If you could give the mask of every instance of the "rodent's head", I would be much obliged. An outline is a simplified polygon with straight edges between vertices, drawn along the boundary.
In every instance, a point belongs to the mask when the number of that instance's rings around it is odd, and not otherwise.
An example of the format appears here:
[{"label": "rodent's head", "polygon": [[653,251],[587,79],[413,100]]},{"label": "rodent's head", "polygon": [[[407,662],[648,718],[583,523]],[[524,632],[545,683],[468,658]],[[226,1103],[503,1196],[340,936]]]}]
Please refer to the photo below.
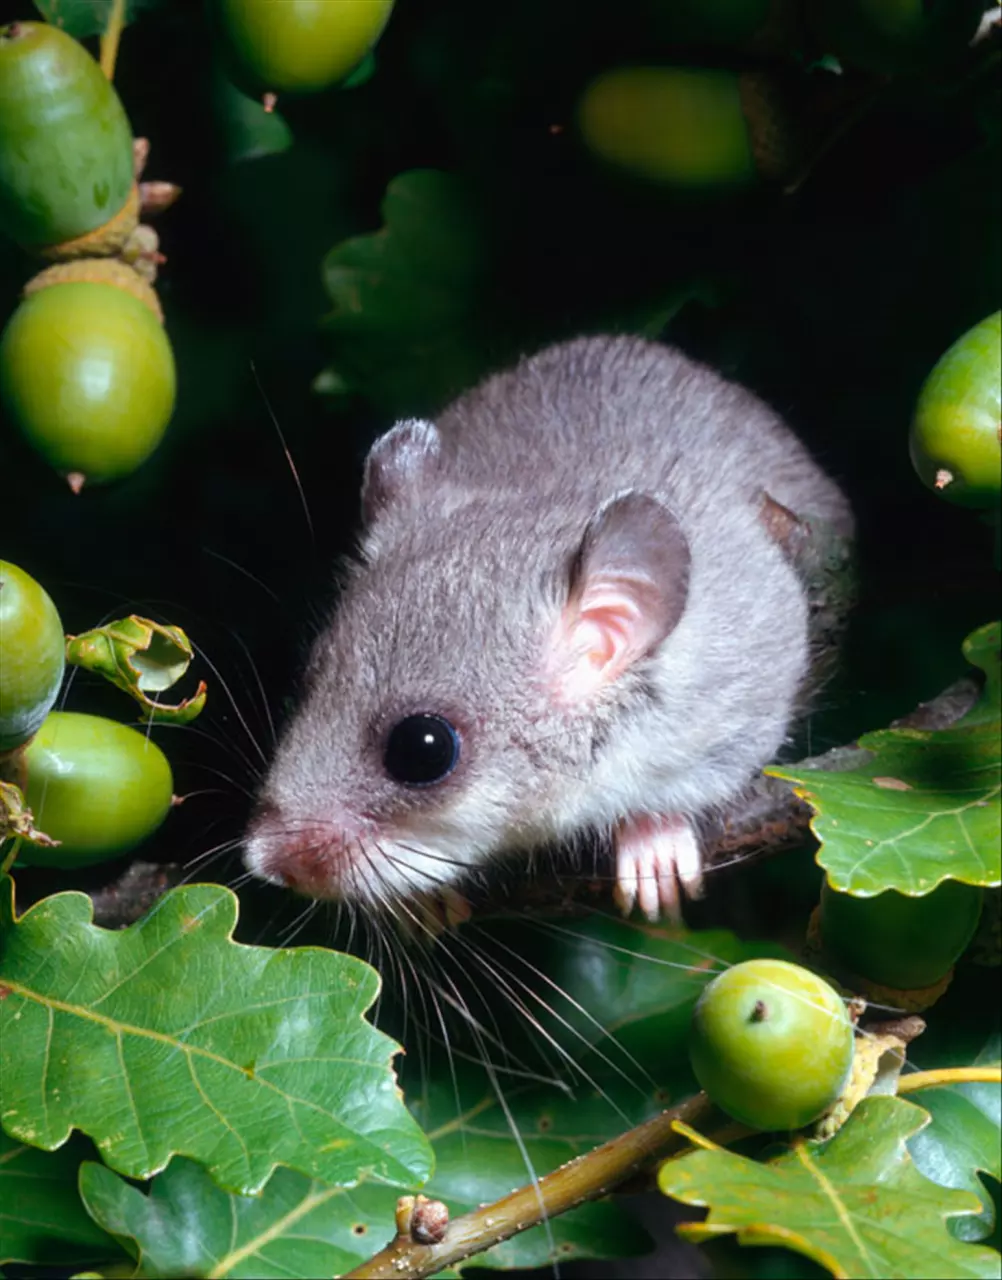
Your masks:
[{"label": "rodent's head", "polygon": [[580,500],[539,504],[517,494],[472,492],[457,487],[440,468],[444,443],[433,426],[403,422],[375,444],[366,467],[362,559],[351,571],[332,623],[314,645],[304,692],[261,793],[247,841],[247,864],[254,873],[310,896],[384,904],[454,883],[504,848],[535,845],[579,821],[593,755],[600,750],[609,721],[642,683],[643,662],[675,626],[686,603],[689,549],[674,517],[653,497],[630,491],[591,511]]}]

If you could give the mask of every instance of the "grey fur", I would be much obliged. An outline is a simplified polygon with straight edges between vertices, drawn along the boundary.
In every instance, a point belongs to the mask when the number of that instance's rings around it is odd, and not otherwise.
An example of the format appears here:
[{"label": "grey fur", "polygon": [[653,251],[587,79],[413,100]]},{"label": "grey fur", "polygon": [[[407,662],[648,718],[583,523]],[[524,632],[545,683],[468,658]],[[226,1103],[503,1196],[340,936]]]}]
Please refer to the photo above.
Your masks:
[{"label": "grey fur", "polygon": [[[266,809],[249,833],[247,861],[253,871],[311,894],[395,905],[412,893],[451,883],[502,853],[605,830],[621,818],[650,811],[695,816],[734,797],[785,738],[808,668],[807,606],[803,587],[758,518],[762,490],[803,518],[818,517],[849,532],[852,518],[843,495],[776,415],[754,395],[672,349],[629,338],[585,338],[550,348],[483,382],[444,411],[434,426],[400,427],[401,450],[387,436],[373,448],[365,482],[372,517],[335,616],[314,649],[305,698],[291,721],[261,795]],[[565,602],[586,529],[604,504],[629,489],[654,497],[676,518],[691,559],[682,615],[656,650],[586,707],[560,708],[543,671],[547,642]],[[408,791],[384,776],[381,735],[400,717],[414,711],[439,711],[451,718],[463,734],[461,765],[438,787]]]}]

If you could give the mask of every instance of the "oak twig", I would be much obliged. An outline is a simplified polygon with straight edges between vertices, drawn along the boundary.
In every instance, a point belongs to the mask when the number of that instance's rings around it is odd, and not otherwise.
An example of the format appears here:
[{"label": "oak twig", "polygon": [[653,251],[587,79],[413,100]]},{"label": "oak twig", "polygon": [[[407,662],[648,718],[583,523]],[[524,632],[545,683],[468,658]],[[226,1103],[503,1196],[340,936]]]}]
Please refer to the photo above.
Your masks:
[{"label": "oak twig", "polygon": [[997,1064],[955,1068],[945,1068],[918,1072],[899,1078],[897,1090],[898,1095],[913,1093],[928,1088],[938,1088],[961,1083],[986,1083],[997,1084],[1002,1083],[1002,1068]]},{"label": "oak twig", "polygon": [[413,1280],[430,1275],[496,1245],[521,1232],[589,1201],[602,1197],[641,1168],[688,1144],[688,1140],[674,1130],[677,1123],[702,1127],[715,1110],[704,1094],[700,1094],[565,1164],[557,1170],[487,1206],[483,1206],[449,1222],[439,1243],[419,1243],[408,1228],[408,1214],[398,1213],[398,1233],[387,1246],[362,1265],[346,1273],[343,1280],[378,1280],[382,1278]]}]

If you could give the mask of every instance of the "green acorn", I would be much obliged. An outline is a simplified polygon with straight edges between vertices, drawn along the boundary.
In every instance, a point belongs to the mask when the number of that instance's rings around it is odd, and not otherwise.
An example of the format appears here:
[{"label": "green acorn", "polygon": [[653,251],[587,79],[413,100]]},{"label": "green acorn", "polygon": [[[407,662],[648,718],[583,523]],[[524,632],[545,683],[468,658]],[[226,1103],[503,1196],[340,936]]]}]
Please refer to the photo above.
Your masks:
[{"label": "green acorn", "polygon": [[1002,495],[1002,313],[996,312],[962,335],[939,360],[921,390],[910,432],[910,453],[914,467],[924,483],[950,501],[966,507],[996,507]]},{"label": "green acorn", "polygon": [[29,740],[41,726],[58,696],[65,664],[65,639],[60,617],[50,597],[37,581],[16,565],[0,559],[0,752],[11,751]]},{"label": "green acorn", "polygon": [[822,977],[786,961],[761,959],[740,963],[718,975],[705,987],[694,1009],[688,1049],[693,1071],[710,1100],[740,1122],[759,1130],[801,1129],[826,1112],[839,1097],[847,1081],[853,1061],[854,1032],[842,998]]},{"label": "green acorn", "polygon": [[929,988],[944,978],[972,940],[984,905],[981,887],[946,879],[933,892],[920,896],[908,896],[889,889],[868,899],[833,890],[826,882],[822,892],[820,910],[820,931],[825,954],[852,974],[894,990],[909,991]]},{"label": "green acorn", "polygon": [[81,867],[124,855],[146,840],[163,822],[172,804],[173,778],[165,755],[146,733],[99,716],[52,711],[24,753],[28,779],[25,798],[37,828],[60,844],[51,846],[26,843],[19,849],[18,860],[31,865]]},{"label": "green acorn", "polygon": [[273,94],[305,94],[321,91],[346,78],[378,40],[390,16],[394,0],[297,0],[293,5],[284,0],[211,0],[211,10],[236,80],[255,91]]},{"label": "green acorn", "polygon": [[737,188],[754,184],[758,179],[781,180],[792,171],[799,151],[797,133],[778,81],[766,73],[664,66],[620,67],[602,73],[585,88],[577,107],[578,130],[585,145],[597,158],[650,182],[688,190]]},{"label": "green acorn", "polygon": [[26,296],[0,336],[0,404],[28,442],[78,490],[86,483],[100,483],[122,478],[139,466],[159,444],[173,411],[176,386],[175,363],[170,343],[161,323],[159,303],[153,289],[130,266],[112,259],[65,262],[41,272],[25,289]]},{"label": "green acorn", "polygon": [[[133,229],[138,208],[134,185],[131,128],[119,98],[95,61],[77,41],[55,27],[41,23],[15,22],[0,28],[0,230],[28,249],[43,250],[86,235],[92,238],[91,254],[112,253]],[[107,236],[100,233],[109,224],[113,224]]]}]

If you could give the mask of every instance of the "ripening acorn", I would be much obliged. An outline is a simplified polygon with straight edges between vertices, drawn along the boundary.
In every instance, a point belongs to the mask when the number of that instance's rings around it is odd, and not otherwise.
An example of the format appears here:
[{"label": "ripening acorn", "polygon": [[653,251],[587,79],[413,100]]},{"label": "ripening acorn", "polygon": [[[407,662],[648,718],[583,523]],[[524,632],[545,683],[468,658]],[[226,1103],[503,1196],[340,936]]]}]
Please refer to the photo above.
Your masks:
[{"label": "ripening acorn", "polygon": [[668,66],[631,66],[604,71],[586,87],[577,105],[577,124],[582,141],[594,156],[639,178],[677,188],[696,189],[739,188],[763,179],[783,178],[793,167],[797,152],[795,130],[778,82],[765,73]]},{"label": "ripening acorn", "polygon": [[346,78],[378,40],[390,17],[394,0],[285,0],[210,0],[211,10],[235,79],[254,91],[281,94],[307,94],[323,90]]},{"label": "ripening acorn", "polygon": [[933,986],[946,976],[972,940],[984,905],[981,887],[946,879],[933,892],[920,896],[907,896],[890,889],[867,899],[834,890],[826,883],[822,891],[820,910],[821,934],[826,955],[855,975],[877,984],[906,992]]},{"label": "ripening acorn", "polygon": [[26,803],[32,812],[36,828],[62,843],[52,848],[25,843],[17,855],[22,862],[34,865],[81,867],[124,855],[137,847],[162,824],[172,804],[173,782],[170,766],[162,751],[144,732],[99,716],[66,712],[51,712],[24,753],[27,770]]},{"label": "ripening acorn", "polygon": [[52,25],[16,21],[0,28],[0,230],[27,249],[45,248],[86,235],[110,222],[125,209],[134,190],[131,128],[119,98],[98,65],[82,45]]},{"label": "ripening acorn", "polygon": [[842,999],[826,981],[809,971],[785,961],[762,959],[740,963],[714,978],[705,988],[694,1010],[689,1042],[690,1061],[697,1079],[711,1100],[735,1119],[755,1129],[770,1131],[802,1128],[829,1110],[842,1093],[852,1065],[854,1033]]},{"label": "ripening acorn", "polygon": [[922,387],[911,426],[910,455],[914,466],[923,483],[949,500],[965,507],[990,507],[999,503],[1002,492],[1002,312],[996,312],[962,335],[941,358]]},{"label": "ripening acorn", "polygon": [[65,639],[60,617],[49,595],[34,578],[14,564],[0,560],[0,753],[13,750],[29,740],[42,724],[58,696],[65,665]]},{"label": "ripening acorn", "polygon": [[174,355],[158,314],[160,308],[153,290],[134,270],[119,261],[101,260],[60,264],[40,274],[26,289],[26,295],[0,336],[0,405],[32,447],[74,485],[108,482],[130,474],[151,454],[160,441],[173,412],[176,384]]}]

